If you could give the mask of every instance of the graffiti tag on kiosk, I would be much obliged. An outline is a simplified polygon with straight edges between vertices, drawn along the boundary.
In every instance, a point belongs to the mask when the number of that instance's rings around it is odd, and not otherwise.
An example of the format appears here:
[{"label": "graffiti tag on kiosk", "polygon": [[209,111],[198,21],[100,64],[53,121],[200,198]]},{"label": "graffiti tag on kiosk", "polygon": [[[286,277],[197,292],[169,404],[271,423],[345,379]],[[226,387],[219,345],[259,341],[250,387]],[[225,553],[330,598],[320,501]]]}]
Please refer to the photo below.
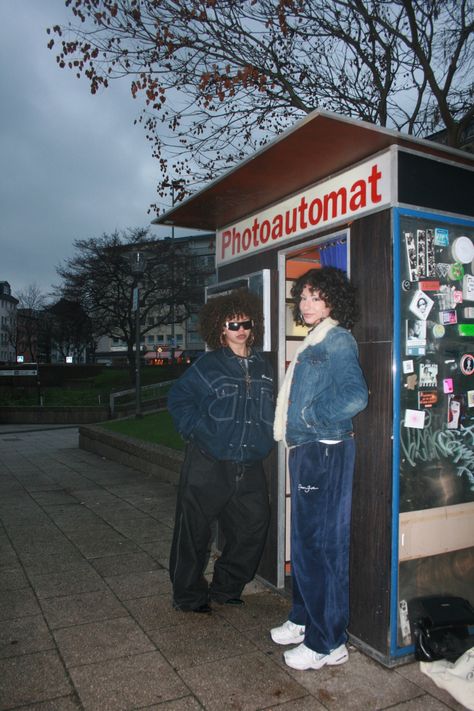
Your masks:
[{"label": "graffiti tag on kiosk", "polygon": [[432,430],[431,413],[427,410],[425,425],[423,429],[404,427],[402,422],[400,442],[402,450],[408,464],[414,468],[418,462],[427,462],[443,458],[451,460],[456,466],[456,472],[458,476],[466,475],[472,488],[474,488],[474,425],[456,430],[438,429]]}]

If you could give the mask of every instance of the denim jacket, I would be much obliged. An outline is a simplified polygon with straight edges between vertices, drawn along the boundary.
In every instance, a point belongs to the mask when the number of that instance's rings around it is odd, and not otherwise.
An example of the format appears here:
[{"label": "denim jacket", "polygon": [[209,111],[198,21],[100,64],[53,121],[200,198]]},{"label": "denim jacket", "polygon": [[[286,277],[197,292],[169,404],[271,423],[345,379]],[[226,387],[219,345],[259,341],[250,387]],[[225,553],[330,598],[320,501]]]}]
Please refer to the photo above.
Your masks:
[{"label": "denim jacket", "polygon": [[311,343],[311,338],[307,346],[300,350],[295,360],[288,403],[285,438],[288,446],[293,446],[321,439],[341,440],[353,436],[351,418],[367,407],[368,397],[367,386],[359,364],[357,344],[350,332],[332,322],[335,326],[325,324],[326,332],[321,341]]},{"label": "denim jacket", "polygon": [[203,450],[216,459],[246,462],[261,460],[267,456],[273,445],[272,429],[274,414],[274,396],[272,368],[265,355],[254,351],[247,360],[251,380],[248,389],[245,379],[245,366],[232,350],[226,347],[204,354],[173,384],[168,396],[168,408],[178,431],[186,441],[192,440]]}]

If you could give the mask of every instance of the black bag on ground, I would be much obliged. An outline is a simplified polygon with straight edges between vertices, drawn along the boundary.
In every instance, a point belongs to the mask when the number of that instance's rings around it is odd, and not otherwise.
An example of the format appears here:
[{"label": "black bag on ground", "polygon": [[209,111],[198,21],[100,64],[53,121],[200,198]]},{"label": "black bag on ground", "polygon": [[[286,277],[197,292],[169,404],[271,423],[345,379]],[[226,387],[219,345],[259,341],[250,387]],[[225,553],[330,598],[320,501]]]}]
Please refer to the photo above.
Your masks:
[{"label": "black bag on ground", "polygon": [[469,626],[474,625],[474,609],[466,598],[451,596],[433,596],[415,598],[408,602],[408,611],[410,624],[415,646],[415,658],[420,661],[433,661],[444,659],[454,663],[466,651],[474,645],[474,634],[469,634]]}]

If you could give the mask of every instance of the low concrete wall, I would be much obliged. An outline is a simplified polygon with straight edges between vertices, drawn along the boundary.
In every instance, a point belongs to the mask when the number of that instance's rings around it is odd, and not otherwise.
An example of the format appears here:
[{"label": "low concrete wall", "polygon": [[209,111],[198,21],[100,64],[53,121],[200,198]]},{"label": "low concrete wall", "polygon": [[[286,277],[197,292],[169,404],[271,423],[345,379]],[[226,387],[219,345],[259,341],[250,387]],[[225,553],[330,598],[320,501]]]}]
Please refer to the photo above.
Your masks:
[{"label": "low concrete wall", "polygon": [[96,423],[109,419],[109,410],[108,406],[85,406],[69,407],[65,406],[47,407],[32,406],[16,407],[10,407],[2,406],[0,409],[0,424],[64,424],[68,425]]},{"label": "low concrete wall", "polygon": [[155,476],[162,481],[177,484],[179,479],[179,474],[184,456],[183,452],[175,450],[156,444],[144,442],[127,436],[111,432],[100,426],[87,425],[79,427],[79,444],[81,448],[138,470]]}]

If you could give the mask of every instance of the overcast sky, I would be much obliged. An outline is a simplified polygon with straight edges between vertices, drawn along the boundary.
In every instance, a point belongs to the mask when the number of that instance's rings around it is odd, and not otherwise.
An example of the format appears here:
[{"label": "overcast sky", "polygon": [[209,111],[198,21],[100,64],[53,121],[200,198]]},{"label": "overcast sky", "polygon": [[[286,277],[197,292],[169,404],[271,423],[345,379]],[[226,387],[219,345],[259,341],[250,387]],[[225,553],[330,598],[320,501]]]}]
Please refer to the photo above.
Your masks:
[{"label": "overcast sky", "polygon": [[[91,96],[87,81],[76,79],[73,72],[57,68],[54,51],[47,49],[46,28],[54,24],[65,24],[73,15],[64,7],[64,0],[0,0],[0,147],[1,163],[0,186],[0,281],[8,281],[14,293],[35,283],[46,293],[58,282],[55,267],[74,253],[73,241],[129,228],[148,226],[153,215],[146,212],[154,201],[158,174],[157,163],[151,156],[151,147],[141,126],[132,124],[142,106],[130,97],[129,82],[112,82],[112,87],[99,95]],[[153,227],[152,232],[158,236],[166,234],[166,229]]]}]

